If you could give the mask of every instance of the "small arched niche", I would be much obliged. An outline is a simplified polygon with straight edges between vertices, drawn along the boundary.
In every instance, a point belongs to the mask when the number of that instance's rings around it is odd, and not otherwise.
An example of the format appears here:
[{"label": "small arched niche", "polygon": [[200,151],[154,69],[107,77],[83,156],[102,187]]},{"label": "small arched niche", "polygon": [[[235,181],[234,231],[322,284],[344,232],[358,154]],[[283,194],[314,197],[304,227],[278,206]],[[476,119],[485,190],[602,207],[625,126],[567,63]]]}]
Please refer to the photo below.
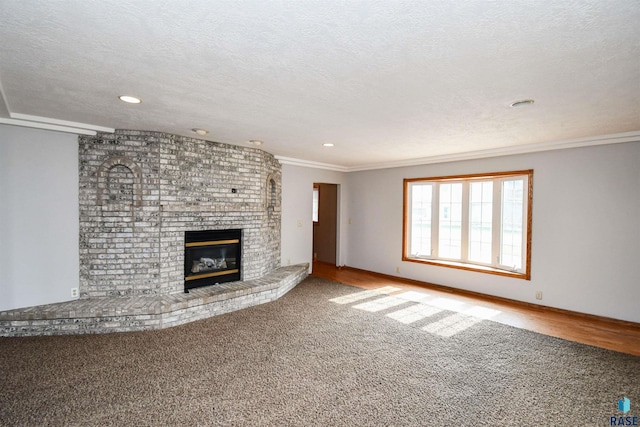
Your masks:
[{"label": "small arched niche", "polygon": [[273,213],[278,204],[277,187],[277,183],[272,173],[267,177],[265,189],[266,187],[265,208],[269,214]]},{"label": "small arched niche", "polygon": [[142,206],[142,190],[141,185],[142,177],[141,168],[134,162],[130,159],[120,156],[115,156],[109,158],[102,163],[98,170],[97,175],[98,186],[96,203],[100,206],[111,204],[126,204],[134,206]]}]

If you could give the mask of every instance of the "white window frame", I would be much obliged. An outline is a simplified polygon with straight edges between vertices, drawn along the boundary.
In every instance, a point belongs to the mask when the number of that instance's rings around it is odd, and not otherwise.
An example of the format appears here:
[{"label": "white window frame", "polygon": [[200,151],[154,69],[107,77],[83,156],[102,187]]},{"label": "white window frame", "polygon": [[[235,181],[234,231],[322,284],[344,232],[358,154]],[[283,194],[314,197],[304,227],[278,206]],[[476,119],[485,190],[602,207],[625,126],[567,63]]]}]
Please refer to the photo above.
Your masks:
[{"label": "white window frame", "polygon": [[319,185],[314,184],[313,190],[312,207],[312,221],[315,225],[319,223],[319,212],[320,194],[320,190]]},{"label": "white window frame", "polygon": [[[437,265],[531,280],[531,227],[533,179],[533,170],[516,171],[483,174],[404,179],[404,186],[403,256],[402,260],[406,261]],[[502,246],[501,237],[502,205],[502,190],[504,181],[511,181],[517,179],[523,179],[523,212],[521,260],[519,268],[501,263],[500,254]],[[470,242],[470,216],[471,212],[470,189],[472,182],[489,182],[493,183],[492,203],[491,262],[487,263],[471,260],[469,256]],[[439,257],[439,211],[440,187],[443,183],[447,184],[456,183],[462,183],[462,198],[461,257],[457,259]],[[430,254],[411,254],[412,218],[412,187],[421,184],[431,185],[432,190]]]}]

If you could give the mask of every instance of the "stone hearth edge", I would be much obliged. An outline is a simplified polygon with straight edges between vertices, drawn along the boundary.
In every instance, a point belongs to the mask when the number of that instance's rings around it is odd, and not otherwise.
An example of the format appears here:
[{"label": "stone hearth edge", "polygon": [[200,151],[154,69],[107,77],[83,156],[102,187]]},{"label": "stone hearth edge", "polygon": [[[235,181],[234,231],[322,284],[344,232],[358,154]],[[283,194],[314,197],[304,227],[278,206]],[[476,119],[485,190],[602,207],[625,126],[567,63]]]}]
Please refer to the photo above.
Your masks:
[{"label": "stone hearth edge", "polygon": [[187,294],[181,293],[162,295],[103,297],[95,297],[0,312],[0,336],[14,336],[69,335],[138,331],[163,329],[273,301],[284,295],[307,277],[309,264],[297,265],[278,268],[258,279],[225,283],[194,289]]}]

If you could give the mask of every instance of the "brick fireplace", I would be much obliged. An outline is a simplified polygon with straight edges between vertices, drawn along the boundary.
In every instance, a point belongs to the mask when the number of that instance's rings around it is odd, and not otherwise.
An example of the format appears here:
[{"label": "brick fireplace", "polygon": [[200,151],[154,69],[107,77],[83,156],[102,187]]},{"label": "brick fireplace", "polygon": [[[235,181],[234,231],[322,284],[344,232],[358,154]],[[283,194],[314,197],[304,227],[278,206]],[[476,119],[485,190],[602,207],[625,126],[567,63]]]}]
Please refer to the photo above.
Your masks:
[{"label": "brick fireplace", "polygon": [[[280,268],[281,165],[272,155],[256,148],[234,146],[157,132],[119,130],[114,133],[79,137],[79,205],[80,299],[0,312],[0,336],[51,335],[137,331],[170,327],[275,300],[289,291],[308,275],[308,263]],[[209,242],[201,237],[201,233],[224,233],[239,230],[237,236],[224,238],[225,244],[237,240],[237,253],[226,246],[224,252],[197,253],[198,266],[185,256],[188,243]],[[237,275],[228,281],[216,280],[195,287],[185,294],[188,271],[201,269],[214,276],[225,270],[237,270]]]},{"label": "brick fireplace", "polygon": [[99,134],[95,137],[83,136],[79,138],[80,172],[80,297],[171,294],[184,291],[184,263],[185,231],[242,229],[242,281],[261,277],[280,266],[280,219],[281,165],[272,155],[259,149],[222,144],[162,133],[120,130],[113,134]]}]

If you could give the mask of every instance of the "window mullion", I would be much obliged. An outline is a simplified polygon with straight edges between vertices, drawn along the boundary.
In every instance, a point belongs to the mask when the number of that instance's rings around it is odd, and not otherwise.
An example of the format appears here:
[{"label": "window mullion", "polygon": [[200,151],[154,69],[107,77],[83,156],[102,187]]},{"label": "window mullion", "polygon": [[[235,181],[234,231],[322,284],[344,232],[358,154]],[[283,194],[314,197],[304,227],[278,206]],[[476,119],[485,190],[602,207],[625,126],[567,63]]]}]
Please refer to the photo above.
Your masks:
[{"label": "window mullion", "polygon": [[521,263],[523,272],[527,270],[527,258],[526,254],[528,253],[527,249],[528,241],[527,237],[528,235],[528,219],[529,197],[529,190],[528,177],[524,175],[523,180],[523,190],[524,188],[523,197],[523,209],[522,216],[523,220],[522,229],[522,237],[523,235],[522,244],[522,250],[521,248],[522,259]]},{"label": "window mullion", "polygon": [[469,258],[469,228],[470,216],[469,212],[470,206],[470,184],[468,181],[464,181],[462,188],[462,208],[461,241],[461,259],[463,262],[467,262]]},{"label": "window mullion", "polygon": [[405,195],[405,214],[404,222],[406,230],[405,231],[405,236],[410,236],[405,239],[404,244],[404,253],[412,255],[410,250],[412,241],[411,236],[413,236],[413,183],[405,183],[404,193]]},{"label": "window mullion", "polygon": [[492,266],[497,267],[500,265],[501,232],[502,197],[502,179],[493,179],[493,193],[492,216]]},{"label": "window mullion", "polygon": [[439,210],[440,188],[440,183],[434,181],[433,187],[432,202],[432,224],[431,257],[439,257],[439,224],[440,220],[439,216],[440,208]]}]

